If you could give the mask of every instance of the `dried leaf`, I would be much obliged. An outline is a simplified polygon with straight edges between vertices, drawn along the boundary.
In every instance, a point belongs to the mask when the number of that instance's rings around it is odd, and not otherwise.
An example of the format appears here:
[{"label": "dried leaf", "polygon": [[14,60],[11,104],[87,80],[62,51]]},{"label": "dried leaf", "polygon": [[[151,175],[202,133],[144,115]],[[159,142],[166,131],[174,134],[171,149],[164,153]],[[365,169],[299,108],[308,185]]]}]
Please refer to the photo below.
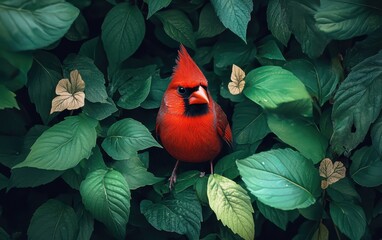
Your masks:
[{"label": "dried leaf", "polygon": [[321,222],[319,226],[315,232],[314,233],[311,239],[314,240],[328,240],[329,238],[329,232],[326,226]]},{"label": "dried leaf", "polygon": [[324,179],[322,180],[321,181],[321,187],[322,189],[326,189],[329,185],[327,181]]},{"label": "dried leaf", "polygon": [[81,76],[77,69],[70,72],[70,79],[61,79],[58,83],[55,90],[57,95],[52,101],[52,107],[50,113],[56,112],[60,112],[66,109],[71,110],[80,108],[84,106],[85,96],[84,90],[85,86],[85,82],[83,81]]},{"label": "dried leaf", "polygon": [[333,162],[328,158],[326,158],[321,161],[319,169],[320,176],[326,178],[322,180],[321,185],[321,189],[325,189],[330,185],[336,182],[345,177],[346,172],[346,168],[344,166],[342,162],[336,161],[333,165]]},{"label": "dried leaf", "polygon": [[245,76],[245,72],[239,67],[234,64],[232,66],[231,81],[228,85],[229,92],[233,95],[237,95],[241,93],[243,91],[245,84],[245,79],[244,81]]}]

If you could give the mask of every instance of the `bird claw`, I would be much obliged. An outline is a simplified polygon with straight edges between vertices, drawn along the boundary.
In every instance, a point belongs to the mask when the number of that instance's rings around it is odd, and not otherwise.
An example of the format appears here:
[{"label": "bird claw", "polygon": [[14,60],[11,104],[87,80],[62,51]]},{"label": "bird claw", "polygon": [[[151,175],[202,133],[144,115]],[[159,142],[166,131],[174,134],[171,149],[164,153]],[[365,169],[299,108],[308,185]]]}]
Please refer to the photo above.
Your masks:
[{"label": "bird claw", "polygon": [[172,189],[173,188],[177,178],[176,174],[172,174],[169,179],[169,187],[171,191]]},{"label": "bird claw", "polygon": [[174,167],[170,177],[169,180],[169,187],[171,191],[172,189],[172,188],[174,185],[176,181],[177,177],[176,172],[179,162],[179,161],[178,159]]}]

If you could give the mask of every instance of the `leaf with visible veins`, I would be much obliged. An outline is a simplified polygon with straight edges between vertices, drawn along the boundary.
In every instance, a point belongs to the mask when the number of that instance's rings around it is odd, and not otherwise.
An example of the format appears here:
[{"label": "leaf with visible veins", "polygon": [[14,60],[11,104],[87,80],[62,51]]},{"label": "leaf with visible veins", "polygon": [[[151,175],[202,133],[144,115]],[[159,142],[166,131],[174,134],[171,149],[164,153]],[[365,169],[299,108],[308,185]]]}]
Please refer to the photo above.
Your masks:
[{"label": "leaf with visible veins", "polygon": [[85,95],[84,91],[85,87],[85,83],[77,69],[70,72],[70,79],[61,79],[58,83],[55,90],[57,95],[52,101],[52,107],[50,113],[56,112],[60,112],[66,109],[70,110],[74,110],[80,108],[84,106]]}]

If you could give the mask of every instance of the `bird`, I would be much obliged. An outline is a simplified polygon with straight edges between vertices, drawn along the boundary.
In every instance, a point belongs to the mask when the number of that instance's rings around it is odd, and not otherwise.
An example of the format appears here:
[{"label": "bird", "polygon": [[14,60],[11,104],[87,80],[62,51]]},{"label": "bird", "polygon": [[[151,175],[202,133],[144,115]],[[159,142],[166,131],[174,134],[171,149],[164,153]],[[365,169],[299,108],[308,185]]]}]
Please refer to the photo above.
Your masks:
[{"label": "bird", "polygon": [[176,172],[180,161],[181,162],[200,163],[210,161],[210,166],[211,174],[213,174],[213,161],[218,155],[225,145],[232,146],[232,132],[226,115],[220,106],[213,99],[208,88],[208,82],[205,76],[189,54],[184,46],[181,44],[179,49],[175,67],[174,67],[170,82],[163,96],[156,120],[156,133],[157,137],[165,149],[176,161],[169,180],[169,187],[171,190],[176,181]]}]

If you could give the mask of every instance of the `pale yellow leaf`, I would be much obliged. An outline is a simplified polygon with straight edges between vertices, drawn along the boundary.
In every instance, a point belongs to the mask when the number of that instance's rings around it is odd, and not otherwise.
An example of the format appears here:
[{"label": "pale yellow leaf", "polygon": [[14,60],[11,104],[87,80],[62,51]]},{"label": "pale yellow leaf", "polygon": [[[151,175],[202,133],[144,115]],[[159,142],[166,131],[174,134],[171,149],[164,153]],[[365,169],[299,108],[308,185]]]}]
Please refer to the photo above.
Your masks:
[{"label": "pale yellow leaf", "polygon": [[243,90],[245,85],[245,81],[241,81],[240,83],[230,82],[229,81],[228,87],[229,91],[232,95],[236,95],[240,94]]},{"label": "pale yellow leaf", "polygon": [[70,78],[72,85],[72,93],[77,92],[83,92],[85,88],[85,83],[82,78],[78,70],[74,70],[70,72]]},{"label": "pale yellow leaf", "polygon": [[327,178],[333,171],[333,165],[332,161],[328,158],[326,158],[322,160],[319,167],[319,172],[321,177]]},{"label": "pale yellow leaf", "polygon": [[321,187],[322,189],[326,189],[329,185],[327,180],[323,179],[322,181],[321,179]]},{"label": "pale yellow leaf", "polygon": [[56,91],[57,96],[52,100],[52,105],[50,113],[56,112],[60,112],[66,109],[71,110],[77,109],[83,107],[85,102],[85,92],[84,94],[85,83],[77,69],[70,72],[70,79],[61,79],[58,83],[56,87]]},{"label": "pale yellow leaf", "polygon": [[321,222],[318,228],[314,233],[311,239],[314,240],[328,240],[329,238],[329,232],[326,226],[322,223]]},{"label": "pale yellow leaf", "polygon": [[321,183],[321,187],[322,189],[326,189],[329,185],[334,183],[345,177],[346,172],[346,168],[344,166],[342,162],[336,161],[333,165],[333,162],[328,158],[326,158],[321,161],[319,169],[320,176],[325,178]]},{"label": "pale yellow leaf", "polygon": [[245,79],[244,81],[245,76],[245,72],[239,67],[237,65],[233,64],[232,66],[231,81],[228,85],[229,92],[233,95],[237,95],[241,93],[243,91],[245,84]]},{"label": "pale yellow leaf", "polygon": [[334,170],[333,172],[328,179],[327,178],[329,184],[332,184],[336,182],[345,177],[346,172],[346,168],[344,166],[342,162],[337,161],[335,162],[334,163]]},{"label": "pale yellow leaf", "polygon": [[235,82],[239,82],[243,80],[245,77],[245,73],[241,68],[234,64],[232,66],[231,81]]}]

